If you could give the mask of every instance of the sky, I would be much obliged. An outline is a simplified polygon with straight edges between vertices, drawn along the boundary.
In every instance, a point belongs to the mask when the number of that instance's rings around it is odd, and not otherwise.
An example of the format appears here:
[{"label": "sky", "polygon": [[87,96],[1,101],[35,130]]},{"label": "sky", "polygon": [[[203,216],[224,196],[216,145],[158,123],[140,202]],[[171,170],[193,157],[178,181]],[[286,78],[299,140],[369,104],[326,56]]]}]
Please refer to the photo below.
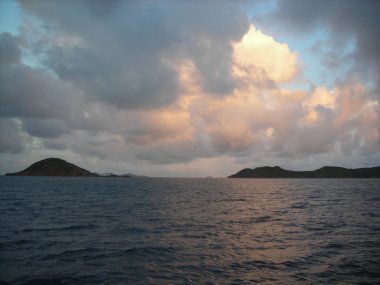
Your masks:
[{"label": "sky", "polygon": [[334,0],[178,1],[170,0],[122,1],[48,1],[42,0],[22,1],[0,0],[0,173],[19,171],[39,160],[49,157],[59,157],[94,172],[131,173],[152,176],[203,177],[207,176],[224,177],[243,169],[267,165],[296,170],[311,170],[330,165],[354,168],[380,165],[380,38],[377,33],[380,26],[380,0]]}]

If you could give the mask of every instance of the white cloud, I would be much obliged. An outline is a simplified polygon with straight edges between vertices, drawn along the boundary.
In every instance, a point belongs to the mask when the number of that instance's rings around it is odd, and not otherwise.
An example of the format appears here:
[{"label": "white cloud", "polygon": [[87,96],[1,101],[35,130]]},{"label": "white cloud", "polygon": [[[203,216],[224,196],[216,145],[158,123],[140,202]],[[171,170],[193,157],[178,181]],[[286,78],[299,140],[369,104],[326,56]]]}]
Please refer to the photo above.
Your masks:
[{"label": "white cloud", "polygon": [[292,80],[297,74],[299,69],[297,59],[297,54],[290,51],[287,44],[278,42],[272,37],[265,34],[251,25],[249,31],[244,36],[241,41],[234,45],[234,59],[236,66],[236,75],[239,76],[244,75],[249,76],[249,71],[252,69],[262,69],[270,79],[278,83],[283,83]]}]

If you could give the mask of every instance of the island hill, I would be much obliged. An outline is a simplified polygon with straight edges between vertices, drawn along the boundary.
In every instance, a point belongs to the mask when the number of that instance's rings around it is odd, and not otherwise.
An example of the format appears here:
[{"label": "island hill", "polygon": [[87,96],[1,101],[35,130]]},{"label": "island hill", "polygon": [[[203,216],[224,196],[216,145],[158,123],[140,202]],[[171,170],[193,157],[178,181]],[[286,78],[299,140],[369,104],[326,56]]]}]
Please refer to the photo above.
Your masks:
[{"label": "island hill", "polygon": [[[348,169],[343,167],[325,166],[319,169],[312,171],[293,171],[284,169],[278,166],[273,167],[265,166],[252,169],[248,168],[242,170],[233,175],[229,176],[229,178],[380,178],[380,166],[369,168]],[[94,173],[59,158],[47,158],[31,165],[22,171],[14,173],[7,173],[6,176],[55,176],[78,177],[136,177],[136,175],[130,174],[117,175],[112,173],[102,174]]]},{"label": "island hill", "polygon": [[19,172],[13,173],[7,173],[6,176],[54,176],[77,177],[131,177],[132,175],[118,175],[110,173],[103,175],[91,172],[87,170],[77,166],[62,159],[56,158],[48,158],[37,162],[31,165],[25,169]]},{"label": "island hill", "polygon": [[319,169],[311,171],[293,171],[284,169],[278,166],[273,167],[265,166],[263,167],[258,167],[253,169],[247,168],[240,171],[233,175],[229,176],[229,178],[380,178],[380,166],[369,168],[347,169],[347,168],[331,166],[325,166]]}]

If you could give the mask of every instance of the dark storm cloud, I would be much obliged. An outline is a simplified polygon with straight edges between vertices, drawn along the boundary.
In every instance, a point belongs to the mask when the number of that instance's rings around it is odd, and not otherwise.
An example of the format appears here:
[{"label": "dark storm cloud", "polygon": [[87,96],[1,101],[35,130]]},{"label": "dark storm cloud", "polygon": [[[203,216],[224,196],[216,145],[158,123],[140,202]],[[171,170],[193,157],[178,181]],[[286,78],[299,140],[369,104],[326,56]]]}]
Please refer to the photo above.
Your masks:
[{"label": "dark storm cloud", "polygon": [[[366,79],[370,78],[374,80],[376,85],[380,87],[380,37],[378,36],[380,24],[380,1],[376,0],[321,0],[317,1],[311,0],[298,0],[286,1],[279,1],[276,10],[267,21],[275,21],[278,25],[282,25],[285,29],[306,34],[313,30],[322,28],[328,31],[330,36],[329,41],[333,48],[338,49],[343,47],[351,41],[355,41],[355,49],[352,55],[355,60],[355,73]],[[376,95],[380,97],[380,93]]]},{"label": "dark storm cloud", "polygon": [[[217,9],[209,2],[197,2],[196,4],[184,1],[170,3],[158,1],[127,1],[108,3],[104,1],[63,1],[59,2],[33,1],[21,1],[22,7],[39,18],[47,28],[45,32],[48,36],[50,30],[57,34],[61,34],[61,42],[66,40],[66,44],[55,44],[50,37],[42,38],[36,43],[34,38],[34,44],[44,58],[42,62],[62,79],[75,85],[85,91],[90,99],[99,99],[121,108],[134,108],[164,106],[176,100],[179,90],[176,68],[179,59],[188,58],[193,60],[201,75],[201,82],[207,91],[220,94],[226,94],[234,88],[234,83],[231,73],[232,42],[241,38],[248,28],[248,23],[245,17],[233,3],[221,2]],[[77,43],[70,43],[70,39],[78,39]]]}]

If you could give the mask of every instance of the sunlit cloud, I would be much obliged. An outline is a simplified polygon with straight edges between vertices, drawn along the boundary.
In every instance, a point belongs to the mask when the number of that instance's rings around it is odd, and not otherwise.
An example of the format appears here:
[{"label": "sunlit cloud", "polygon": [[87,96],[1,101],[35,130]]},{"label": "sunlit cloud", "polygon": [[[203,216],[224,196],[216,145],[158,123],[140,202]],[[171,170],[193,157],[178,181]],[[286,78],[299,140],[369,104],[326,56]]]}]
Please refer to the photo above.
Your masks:
[{"label": "sunlit cloud", "polygon": [[291,80],[298,74],[297,54],[290,51],[286,43],[280,43],[274,40],[274,38],[265,34],[251,25],[249,31],[244,36],[241,41],[234,45],[234,58],[237,70],[236,71],[237,74],[242,74],[246,73],[248,76],[251,69],[256,70],[256,72],[263,71],[268,78],[278,83],[283,83]]}]

